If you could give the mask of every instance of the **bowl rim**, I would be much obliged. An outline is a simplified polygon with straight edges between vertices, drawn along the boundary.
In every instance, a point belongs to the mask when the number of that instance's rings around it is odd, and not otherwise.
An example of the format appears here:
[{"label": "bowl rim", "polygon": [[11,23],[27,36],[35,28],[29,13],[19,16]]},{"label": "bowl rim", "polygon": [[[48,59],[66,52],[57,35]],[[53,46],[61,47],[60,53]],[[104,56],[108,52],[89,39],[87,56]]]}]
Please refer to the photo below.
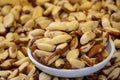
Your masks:
[{"label": "bowl rim", "polygon": [[[28,47],[27,51],[28,55],[32,62],[36,65],[36,64],[42,67],[49,69],[53,71],[56,71],[57,69],[58,73],[61,72],[69,72],[67,73],[71,72],[75,72],[80,70],[83,71],[86,69],[90,69],[96,67],[97,67],[105,63],[106,62],[107,62],[111,59],[114,52],[115,48],[114,44],[111,38],[109,38],[109,42],[111,47],[111,50],[108,57],[99,63],[92,66],[84,67],[85,68],[73,69],[59,69],[51,67],[45,65],[40,63],[36,60],[34,58],[32,55],[30,48]],[[98,70],[97,69],[97,71],[98,71]]]}]

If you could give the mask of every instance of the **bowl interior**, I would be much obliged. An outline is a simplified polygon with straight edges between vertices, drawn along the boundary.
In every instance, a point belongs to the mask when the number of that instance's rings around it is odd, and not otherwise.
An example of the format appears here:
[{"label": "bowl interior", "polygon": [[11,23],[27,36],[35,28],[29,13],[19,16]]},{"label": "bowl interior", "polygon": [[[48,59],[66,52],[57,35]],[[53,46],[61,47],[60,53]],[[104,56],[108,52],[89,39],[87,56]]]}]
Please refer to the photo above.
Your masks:
[{"label": "bowl interior", "polygon": [[30,59],[36,66],[38,68],[44,72],[45,72],[51,75],[55,76],[71,78],[76,77],[85,76],[93,73],[99,70],[105,66],[112,57],[112,56],[114,52],[114,44],[112,40],[111,39],[110,37],[109,42],[106,48],[107,52],[108,50],[109,55],[106,59],[99,63],[93,66],[89,67],[87,67],[79,69],[67,69],[69,70],[63,69],[58,69],[46,66],[36,61],[33,57],[30,49],[28,47],[27,53],[28,51],[28,55]]}]

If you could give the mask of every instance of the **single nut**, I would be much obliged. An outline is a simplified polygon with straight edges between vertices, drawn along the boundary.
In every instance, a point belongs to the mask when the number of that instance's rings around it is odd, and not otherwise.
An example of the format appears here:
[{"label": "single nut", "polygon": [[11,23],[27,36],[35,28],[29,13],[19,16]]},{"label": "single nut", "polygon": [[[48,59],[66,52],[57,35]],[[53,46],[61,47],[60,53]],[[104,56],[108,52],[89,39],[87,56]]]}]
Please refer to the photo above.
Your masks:
[{"label": "single nut", "polygon": [[90,42],[85,45],[84,45],[80,47],[80,51],[84,53],[88,52],[94,45],[96,42],[95,40],[94,40]]},{"label": "single nut", "polygon": [[69,61],[69,62],[72,66],[74,68],[84,68],[85,67],[85,63],[84,62],[74,58],[70,58]]},{"label": "single nut", "polygon": [[25,62],[19,66],[18,69],[20,73],[24,72],[26,70],[29,63],[30,62]]},{"label": "single nut", "polygon": [[45,43],[38,43],[36,44],[37,46],[40,50],[49,51],[54,51],[56,46],[51,44]]},{"label": "single nut", "polygon": [[10,47],[9,50],[9,57],[12,58],[16,58],[18,51],[17,52],[17,47]]},{"label": "single nut", "polygon": [[68,49],[68,44],[66,43],[61,43],[63,44],[59,44],[56,48],[55,53],[58,54],[64,54]]},{"label": "single nut", "polygon": [[76,10],[74,6],[73,8],[73,5],[68,2],[66,3],[61,4],[63,5],[63,9],[67,12],[72,12]]},{"label": "single nut", "polygon": [[19,74],[19,73],[18,69],[16,69],[8,76],[8,80],[9,79],[13,78]]},{"label": "single nut", "polygon": [[103,32],[102,39],[103,37],[102,42],[102,44],[106,46],[108,44],[109,38],[109,33],[107,32]]},{"label": "single nut", "polygon": [[36,39],[35,44],[40,43],[50,43],[51,39],[49,38],[41,38],[37,40]]},{"label": "single nut", "polygon": [[5,36],[8,41],[12,41],[16,38],[14,38],[14,33],[10,33],[12,32],[8,33],[7,32],[6,36]]},{"label": "single nut", "polygon": [[51,6],[50,6],[45,10],[43,14],[47,16],[48,15],[51,13],[54,7],[52,4]]},{"label": "single nut", "polygon": [[7,31],[5,27],[1,22],[0,24],[0,35],[5,35]]},{"label": "single nut", "polygon": [[91,57],[90,58],[95,56],[96,54],[100,54],[101,53],[105,50],[105,46],[100,44],[96,44],[98,45],[94,45],[90,50],[87,55],[89,56],[87,57]]},{"label": "single nut", "polygon": [[0,73],[1,78],[2,77],[6,77],[10,75],[12,72],[9,70],[1,70]]},{"label": "single nut", "polygon": [[78,29],[79,25],[78,21],[70,21],[72,22],[68,22],[66,23],[67,29],[67,31],[73,31],[77,29]]},{"label": "single nut", "polygon": [[11,13],[7,14],[4,18],[4,25],[5,27],[9,27],[12,26],[12,25],[14,21],[14,15]]},{"label": "single nut", "polygon": [[45,30],[44,37],[52,38],[59,35],[63,35],[67,34],[67,33],[60,31],[51,31],[47,30],[46,32]]},{"label": "single nut", "polygon": [[19,60],[26,57],[25,56],[20,50],[19,50],[18,49],[17,59]]},{"label": "single nut", "polygon": [[85,1],[87,2],[82,3],[82,6],[81,4],[79,9],[82,10],[87,10],[91,8],[92,4],[93,3],[89,1]]},{"label": "single nut", "polygon": [[35,19],[42,16],[43,14],[43,8],[39,6],[36,6],[33,12],[32,18]]},{"label": "single nut", "polygon": [[19,5],[21,3],[19,1],[13,0],[10,1],[6,0],[0,0],[0,4],[1,6],[10,4],[11,5]]},{"label": "single nut", "polygon": [[58,58],[55,62],[55,66],[59,68],[60,67],[64,65],[65,63],[65,61],[64,60],[59,58],[59,60]]},{"label": "single nut", "polygon": [[4,61],[9,55],[8,50],[5,50],[4,52],[0,54],[0,63]]},{"label": "single nut", "polygon": [[96,63],[91,60],[93,59],[91,59],[86,55],[82,55],[81,58],[81,60],[85,62],[85,64],[87,64],[88,66],[92,66]]},{"label": "single nut", "polygon": [[31,19],[31,15],[22,15],[20,18],[21,23],[24,24]]},{"label": "single nut", "polygon": [[24,26],[24,30],[27,31],[33,30],[31,29],[34,27],[34,23],[35,23],[33,19],[32,19],[27,22],[26,23]]},{"label": "single nut", "polygon": [[10,10],[11,12],[12,6],[8,5],[7,5],[3,7],[1,11],[3,15],[5,15],[9,14]]},{"label": "single nut", "polygon": [[86,32],[85,32],[80,39],[80,43],[83,45],[94,39],[96,37],[95,33],[94,33],[90,31]]},{"label": "single nut", "polygon": [[70,49],[74,49],[78,47],[78,37],[74,37],[74,39],[73,37],[70,43]]},{"label": "single nut", "polygon": [[114,42],[116,48],[120,48],[120,39],[115,39]]},{"label": "single nut", "polygon": [[51,80],[52,77],[49,75],[43,72],[42,71],[39,75],[39,80]]},{"label": "single nut", "polygon": [[68,61],[72,58],[77,59],[79,55],[79,50],[77,49],[73,49],[71,50],[67,53],[66,58]]},{"label": "single nut", "polygon": [[46,51],[40,50],[38,50],[36,49],[33,54],[34,54],[39,57],[45,56],[49,56],[53,54],[54,53]]},{"label": "single nut", "polygon": [[[23,13],[28,14],[30,14],[33,10],[34,8],[30,5],[24,5],[22,9]],[[24,2],[23,1],[23,3],[24,3]]]}]

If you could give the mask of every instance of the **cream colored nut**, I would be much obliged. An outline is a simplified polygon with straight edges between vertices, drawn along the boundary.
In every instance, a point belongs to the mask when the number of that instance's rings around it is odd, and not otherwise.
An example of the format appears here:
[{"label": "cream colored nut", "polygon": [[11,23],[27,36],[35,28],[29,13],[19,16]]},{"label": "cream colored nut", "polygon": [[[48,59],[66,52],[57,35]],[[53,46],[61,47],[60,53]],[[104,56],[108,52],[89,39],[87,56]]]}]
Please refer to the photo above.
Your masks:
[{"label": "cream colored nut", "polygon": [[14,6],[11,11],[11,12],[14,16],[15,20],[19,20],[21,9],[22,11],[22,7],[19,5]]},{"label": "cream colored nut", "polygon": [[45,51],[41,50],[37,50],[37,48],[34,52],[34,54],[35,54],[39,57],[45,56],[49,56],[53,54],[52,52]]},{"label": "cream colored nut", "polygon": [[117,0],[116,3],[117,6],[120,10],[120,0]]},{"label": "cream colored nut", "polygon": [[73,5],[68,2],[64,4],[63,5],[63,9],[68,12],[72,12],[76,10]]},{"label": "cream colored nut", "polygon": [[25,62],[18,67],[19,72],[24,72],[26,69],[29,63],[30,62]]},{"label": "cream colored nut", "polygon": [[27,71],[26,72],[28,75],[31,71],[31,69],[32,71],[35,66],[31,61],[27,67]]},{"label": "cream colored nut", "polygon": [[116,67],[114,66],[110,67],[106,68],[108,69],[103,69],[102,72],[107,75],[109,75],[109,73]]},{"label": "cream colored nut", "polygon": [[101,53],[101,55],[103,58],[107,58],[109,55],[109,54],[106,49]]},{"label": "cream colored nut", "polygon": [[109,33],[107,32],[103,32],[102,39],[102,44],[106,46],[108,44],[109,38]]},{"label": "cream colored nut", "polygon": [[36,44],[37,46],[40,50],[49,51],[54,51],[56,47],[56,46],[51,44],[45,43],[38,43]]},{"label": "cream colored nut", "polygon": [[27,14],[30,14],[33,10],[34,8],[32,6],[28,5],[24,5],[22,9],[23,12]]},{"label": "cream colored nut", "polygon": [[9,57],[12,58],[16,58],[18,51],[17,52],[17,47],[9,47]]},{"label": "cream colored nut", "polygon": [[54,77],[53,80],[59,80],[59,78],[58,77]]},{"label": "cream colored nut", "polygon": [[43,72],[42,71],[39,75],[39,80],[51,80],[52,77],[49,75]]},{"label": "cream colored nut", "polygon": [[79,55],[79,50],[77,49],[73,49],[71,50],[67,53],[66,58],[68,61],[72,58],[77,59]]},{"label": "cream colored nut", "polygon": [[108,4],[107,6],[109,10],[113,11],[117,11],[115,12],[119,11],[118,7],[117,6],[112,4]]},{"label": "cream colored nut", "polygon": [[107,77],[104,75],[99,75],[98,79],[101,80],[107,80]]},{"label": "cream colored nut", "polygon": [[39,17],[42,17],[43,13],[43,8],[39,6],[36,6],[33,12],[32,18],[35,19]]},{"label": "cream colored nut", "polygon": [[1,70],[0,72],[0,76],[3,77],[8,77],[12,72],[9,70]]},{"label": "cream colored nut", "polygon": [[12,67],[12,63],[16,61],[15,59],[9,59],[7,60],[6,60],[1,64],[0,65],[1,68],[4,69],[10,69]]},{"label": "cream colored nut", "polygon": [[9,55],[8,50],[5,50],[4,52],[0,54],[0,63],[4,61]]},{"label": "cream colored nut", "polygon": [[9,14],[10,10],[11,12],[12,6],[8,5],[7,5],[3,7],[1,11],[3,15],[5,15]]},{"label": "cream colored nut", "polygon": [[46,29],[47,30],[61,30],[66,31],[67,29],[66,22],[54,22],[50,23]]},{"label": "cream colored nut", "polygon": [[112,71],[108,76],[107,79],[111,79],[114,80],[115,79],[119,76],[120,70],[119,66],[118,68],[116,68],[113,70]]},{"label": "cream colored nut", "polygon": [[94,40],[90,42],[85,45],[84,45],[80,47],[80,51],[84,53],[88,52],[94,45],[96,42],[95,40]]},{"label": "cream colored nut", "polygon": [[103,16],[102,19],[102,26],[105,27],[111,27],[110,20],[110,16],[111,15],[107,14]]},{"label": "cream colored nut", "polygon": [[27,75],[22,73],[19,73],[19,76],[21,80],[23,80],[27,79]]},{"label": "cream colored nut", "polygon": [[81,4],[79,9],[82,10],[87,10],[91,8],[92,4],[92,2],[89,1],[82,3],[82,6]]},{"label": "cream colored nut", "polygon": [[52,38],[60,35],[64,35],[68,33],[66,33],[61,31],[51,31],[47,30],[46,32],[45,30],[44,37]]},{"label": "cream colored nut", "polygon": [[4,18],[4,25],[5,27],[9,27],[12,26],[12,25],[14,21],[14,15],[11,13],[7,14]]},{"label": "cream colored nut", "polygon": [[0,23],[3,23],[4,17],[2,16],[0,16]]},{"label": "cream colored nut", "polygon": [[39,21],[36,20],[36,22],[42,29],[46,29],[46,27],[53,21],[49,20],[39,20],[41,21],[37,20]]},{"label": "cream colored nut", "polygon": [[69,62],[72,66],[74,68],[81,68],[85,67],[85,63],[84,62],[74,58],[70,58],[69,61]]},{"label": "cream colored nut", "polygon": [[21,3],[19,1],[13,0],[7,1],[9,0],[0,0],[0,4],[1,6],[10,4],[11,5],[19,5]]},{"label": "cream colored nut", "polygon": [[114,62],[116,62],[120,61],[120,57],[119,59],[120,53],[118,52],[117,52],[113,54],[111,61],[114,60]]},{"label": "cream colored nut", "polygon": [[59,58],[59,60],[58,58],[55,62],[55,66],[58,67],[59,67],[65,64],[65,61],[64,60]]},{"label": "cream colored nut", "polygon": [[32,76],[36,73],[36,69],[37,68],[33,67],[28,74],[27,80],[29,80],[31,76]]},{"label": "cream colored nut", "polygon": [[36,4],[38,5],[42,5],[48,2],[50,0],[36,0]]},{"label": "cream colored nut", "polygon": [[47,16],[48,15],[51,13],[54,7],[52,4],[51,6],[46,9],[43,14]]},{"label": "cream colored nut", "polygon": [[11,80],[20,80],[20,77],[18,76],[15,77],[10,79]]},{"label": "cream colored nut", "polygon": [[31,31],[30,31],[28,35],[29,38],[32,39],[35,37],[39,36],[43,36],[45,31],[41,29],[35,29]]},{"label": "cream colored nut", "polygon": [[54,7],[52,11],[52,15],[54,20],[56,21],[60,21],[59,13],[61,10],[62,9],[61,6],[54,6]]},{"label": "cream colored nut", "polygon": [[96,34],[90,31],[86,32],[85,32],[80,39],[80,43],[83,45],[94,39],[96,36]]},{"label": "cream colored nut", "polygon": [[66,23],[67,29],[67,31],[72,31],[78,29],[79,25],[78,21],[70,21],[72,22],[68,22]]},{"label": "cream colored nut", "polygon": [[5,35],[7,31],[5,27],[1,22],[0,24],[0,35]]},{"label": "cream colored nut", "polygon": [[37,40],[36,39],[35,44],[40,43],[50,43],[48,42],[52,40],[49,38],[42,38]]},{"label": "cream colored nut", "polygon": [[120,48],[120,39],[115,39],[114,42],[116,48]]},{"label": "cream colored nut", "polygon": [[32,18],[31,15],[22,15],[20,18],[21,23],[24,24]]},{"label": "cream colored nut", "polygon": [[58,44],[66,42],[68,42],[73,38],[69,35],[60,35],[58,36],[57,36],[52,39],[51,39],[50,43],[53,44]]},{"label": "cream colored nut", "polygon": [[63,44],[59,44],[56,48],[55,53],[58,54],[64,54],[68,49],[68,43],[61,43]]},{"label": "cream colored nut", "polygon": [[14,38],[14,34],[10,32],[11,33],[7,33],[6,36],[5,36],[8,41],[12,41],[16,38]]},{"label": "cream colored nut", "polygon": [[32,19],[28,21],[27,21],[25,25],[24,24],[24,29],[25,31],[29,31],[33,29],[31,28],[33,28],[35,23],[33,19]]},{"label": "cream colored nut", "polygon": [[18,69],[15,69],[8,77],[8,79],[14,78],[14,77],[18,75],[16,74],[20,74],[19,73]]},{"label": "cream colored nut", "polygon": [[74,37],[74,39],[73,37],[70,43],[70,49],[74,49],[78,47],[78,37]]},{"label": "cream colored nut", "polygon": [[84,33],[90,31],[91,31],[97,28],[99,23],[98,21],[89,21],[81,23],[80,23],[79,27],[82,32]]},{"label": "cream colored nut", "polygon": [[24,63],[27,62],[29,62],[30,61],[28,57],[26,57],[24,58],[19,60],[13,63],[13,66],[19,66]]},{"label": "cream colored nut", "polygon": [[25,58],[25,56],[22,52],[18,50],[17,59],[19,60],[23,58]]}]

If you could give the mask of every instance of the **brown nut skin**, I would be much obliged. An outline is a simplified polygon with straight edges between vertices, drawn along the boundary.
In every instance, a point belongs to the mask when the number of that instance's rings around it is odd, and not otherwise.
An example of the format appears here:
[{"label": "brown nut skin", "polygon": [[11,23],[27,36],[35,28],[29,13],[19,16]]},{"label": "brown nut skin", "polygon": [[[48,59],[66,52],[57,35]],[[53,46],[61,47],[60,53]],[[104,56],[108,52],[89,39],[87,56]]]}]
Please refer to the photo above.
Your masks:
[{"label": "brown nut skin", "polygon": [[105,46],[100,44],[96,44],[96,45],[92,47],[90,51],[89,51],[87,55],[89,56],[87,57],[91,57],[90,58],[95,56],[97,54],[101,53],[105,50]]}]

